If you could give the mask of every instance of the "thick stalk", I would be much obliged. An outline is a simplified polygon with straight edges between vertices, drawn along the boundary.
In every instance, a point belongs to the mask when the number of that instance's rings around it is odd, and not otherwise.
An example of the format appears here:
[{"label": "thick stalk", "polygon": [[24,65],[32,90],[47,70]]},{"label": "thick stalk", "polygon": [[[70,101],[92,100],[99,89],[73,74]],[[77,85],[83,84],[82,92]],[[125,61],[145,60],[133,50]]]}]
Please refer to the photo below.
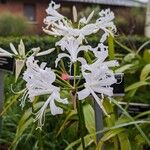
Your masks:
[{"label": "thick stalk", "polygon": [[[115,125],[116,119],[116,118],[113,106],[112,105],[108,99],[105,99],[103,103],[104,106],[107,112],[110,116],[110,117],[105,118],[105,120],[108,128],[109,127],[113,127]],[[114,150],[118,150],[119,148],[119,143],[118,139],[119,133],[117,137],[117,135],[112,138],[114,145]]]},{"label": "thick stalk", "polygon": [[112,60],[115,58],[115,54],[114,45],[114,41],[112,36],[110,35],[109,34],[108,41],[108,47],[109,59]]},{"label": "thick stalk", "polygon": [[77,110],[79,118],[79,131],[81,139],[82,145],[83,150],[85,150],[85,143],[84,139],[85,127],[85,123],[83,111],[82,101],[78,100],[77,105]]},{"label": "thick stalk", "polygon": [[77,69],[77,65],[78,64],[74,63],[74,85],[73,83],[74,87],[73,96],[74,94],[73,98],[74,96],[74,101],[76,102],[77,106],[77,111],[79,119],[79,131],[81,139],[82,146],[83,150],[85,150],[85,146],[84,135],[85,131],[84,133],[85,129],[85,123],[83,111],[82,101],[78,100],[77,99],[77,94],[76,79]]}]

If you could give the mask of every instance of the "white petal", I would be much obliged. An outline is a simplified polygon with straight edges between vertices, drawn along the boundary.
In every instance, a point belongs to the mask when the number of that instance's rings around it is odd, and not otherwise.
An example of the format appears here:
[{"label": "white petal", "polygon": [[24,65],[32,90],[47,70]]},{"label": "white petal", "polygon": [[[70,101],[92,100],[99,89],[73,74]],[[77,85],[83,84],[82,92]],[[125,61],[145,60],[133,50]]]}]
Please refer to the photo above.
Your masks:
[{"label": "white petal", "polygon": [[17,53],[16,49],[12,43],[10,43],[10,47],[14,54],[17,55],[18,55],[18,51]]},{"label": "white petal", "polygon": [[0,53],[0,57],[12,57],[14,55],[10,54],[5,54],[7,53],[3,54],[5,53]]},{"label": "white petal", "polygon": [[90,15],[89,15],[87,19],[87,23],[89,23],[93,16],[94,15],[94,11],[92,11]]},{"label": "white petal", "polygon": [[47,107],[51,100],[51,97],[49,97],[41,108],[36,114],[35,122],[36,121],[38,120],[38,128],[42,128],[43,124],[44,126],[45,118],[45,112]]},{"label": "white petal", "polygon": [[[82,66],[88,64],[87,63],[86,60],[84,58],[80,57],[77,58],[77,59],[81,64]],[[84,69],[82,67],[80,68]]]},{"label": "white petal", "polygon": [[90,91],[86,88],[82,90],[78,92],[77,91],[78,97],[79,98],[77,99],[82,100],[86,98],[90,95]]},{"label": "white petal", "polygon": [[50,102],[50,106],[51,114],[53,115],[62,114],[63,113],[63,109],[59,107],[56,106],[55,101],[53,98]]},{"label": "white petal", "polygon": [[73,18],[74,22],[77,22],[77,10],[75,6],[73,6]]},{"label": "white petal", "polygon": [[95,100],[100,107],[103,111],[106,116],[108,116],[108,115],[99,97],[95,94],[93,90],[91,89],[90,91]]},{"label": "white petal", "polygon": [[71,61],[71,57],[67,54],[63,53],[60,54],[59,54],[57,59],[55,61],[55,65],[57,68],[58,63],[63,57],[67,57],[70,58]]},{"label": "white petal", "polygon": [[23,42],[21,38],[20,43],[18,46],[18,49],[19,55],[25,57],[25,47]]},{"label": "white petal", "polygon": [[25,60],[22,60],[16,59],[15,63],[16,63],[15,77],[15,80],[16,82],[24,66],[25,62]]},{"label": "white petal", "polygon": [[0,56],[5,56],[12,57],[14,55],[1,48],[0,49]]},{"label": "white petal", "polygon": [[35,55],[37,56],[41,56],[46,55],[51,53],[56,49],[54,48],[47,50],[39,53]]}]

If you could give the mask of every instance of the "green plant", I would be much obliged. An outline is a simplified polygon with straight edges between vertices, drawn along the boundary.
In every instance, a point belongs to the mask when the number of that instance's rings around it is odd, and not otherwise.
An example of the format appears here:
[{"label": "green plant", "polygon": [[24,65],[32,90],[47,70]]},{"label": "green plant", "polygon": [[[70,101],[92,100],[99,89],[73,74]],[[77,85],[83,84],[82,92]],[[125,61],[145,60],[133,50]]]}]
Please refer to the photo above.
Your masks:
[{"label": "green plant", "polygon": [[31,25],[28,24],[26,19],[22,16],[17,16],[13,15],[10,13],[4,13],[0,15],[0,36],[8,36],[12,35],[10,36],[14,35],[16,36],[23,35],[31,33],[32,27],[31,29]]},{"label": "green plant", "polygon": [[[6,126],[4,128],[1,143],[6,144],[7,135],[11,135],[10,143],[7,143],[10,149],[22,149],[23,146],[28,149],[66,149],[86,149],[101,149],[104,144],[108,150],[112,147],[116,150],[130,150],[132,146],[131,143],[136,139],[140,138],[142,142],[139,139],[138,144],[142,146],[138,149],[142,150],[143,143],[149,145],[150,145],[150,140],[143,130],[143,125],[146,126],[150,123],[149,118],[142,120],[137,116],[133,118],[129,114],[117,101],[112,98],[106,98],[105,94],[111,96],[113,93],[110,85],[116,82],[113,72],[108,67],[112,67],[117,65],[116,61],[104,61],[109,52],[109,59],[115,59],[114,41],[112,31],[116,29],[112,21],[114,17],[110,10],[102,11],[101,14],[106,21],[102,27],[104,33],[98,45],[92,46],[86,44],[92,42],[86,36],[98,30],[97,27],[104,23],[99,18],[95,23],[87,25],[87,24],[93,14],[92,12],[87,19],[83,19],[77,26],[71,23],[72,22],[56,12],[56,10],[59,6],[52,2],[46,12],[52,16],[57,14],[59,20],[55,22],[54,17],[46,18],[45,22],[47,26],[44,30],[46,33],[63,37],[56,45],[57,47],[58,58],[57,58],[55,63],[56,67],[60,61],[58,68],[45,67],[45,62],[40,65],[37,60],[40,55],[39,48],[30,49],[25,53],[25,47],[21,39],[18,49],[17,51],[12,43],[10,45],[12,52],[8,52],[1,48],[0,51],[0,56],[14,57],[17,62],[21,60],[26,63],[27,70],[23,73],[23,78],[26,82],[26,87],[25,87],[25,83],[18,80],[18,73],[16,80],[19,86],[25,88],[20,92],[14,92],[15,96],[11,96],[5,104],[3,112],[0,115],[3,115]],[[91,97],[92,95],[96,102],[100,106],[104,113],[104,117],[105,128],[101,131],[95,131],[94,111]],[[11,107],[20,105],[17,101],[20,97],[23,92],[21,104],[23,107],[26,102],[25,108],[20,115],[15,115],[21,110]],[[147,79],[149,66],[145,66],[141,74],[141,79]],[[132,59],[134,58],[132,50],[123,46],[117,40],[116,42],[119,46],[124,48],[131,53]],[[103,133],[103,136],[100,141],[96,142],[96,134]],[[62,58],[64,57],[68,57],[70,61],[70,65],[66,67],[65,62],[69,60],[67,58],[63,63]],[[119,116],[115,111],[115,105],[123,112]],[[37,126],[33,122],[38,120],[38,127],[43,129],[42,131],[36,130]],[[133,138],[129,136],[131,129],[135,131]],[[77,13],[74,7],[74,22],[76,22]],[[108,38],[108,50],[104,43],[107,36]],[[50,49],[50,50],[42,52],[42,54],[47,54],[55,49]],[[14,130],[7,133],[9,127]],[[61,114],[64,112],[60,117],[52,115]],[[143,48],[141,47],[136,53],[137,53]],[[72,130],[75,132],[77,134],[72,134]],[[130,60],[128,57],[123,60]],[[49,104],[50,109],[46,109]],[[13,124],[8,121],[12,120]],[[64,53],[60,53],[62,49]],[[17,90],[17,86],[13,85],[16,87],[15,91]],[[9,119],[11,115],[13,119]],[[53,28],[48,28],[52,25]],[[130,64],[128,64],[128,70]],[[101,94],[101,97],[97,94]],[[7,113],[12,111],[13,113]],[[146,114],[140,114],[143,116]],[[66,33],[66,28],[68,29]],[[92,44],[97,44],[96,42]],[[15,134],[10,134],[15,132]]]}]

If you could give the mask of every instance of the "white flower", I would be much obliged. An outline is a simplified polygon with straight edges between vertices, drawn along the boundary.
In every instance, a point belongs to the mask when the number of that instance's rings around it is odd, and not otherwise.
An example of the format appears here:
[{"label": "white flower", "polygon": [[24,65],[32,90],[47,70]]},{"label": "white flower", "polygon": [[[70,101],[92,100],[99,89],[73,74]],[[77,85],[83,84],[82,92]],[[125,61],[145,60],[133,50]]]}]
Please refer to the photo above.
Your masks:
[{"label": "white flower", "polygon": [[10,45],[11,51],[14,53],[11,53],[1,48],[0,49],[0,58],[1,56],[10,57],[15,57],[15,56],[20,58],[24,58],[25,56],[25,48],[24,44],[22,40],[20,40],[20,44],[18,46],[18,52],[12,43],[10,43]]},{"label": "white flower", "polygon": [[[110,9],[103,10],[99,13],[100,17],[97,19],[95,23],[92,23],[88,24],[93,16],[94,12],[94,11],[89,15],[87,19],[84,17],[79,20],[78,28],[74,28],[70,20],[65,19],[65,17],[59,14],[56,9],[60,7],[60,5],[57,6],[53,1],[50,4],[49,8],[47,10],[48,14],[52,16],[45,17],[44,22],[47,26],[44,28],[43,29],[44,32],[50,35],[57,36],[70,37],[74,37],[80,39],[80,44],[85,38],[85,36],[87,36],[97,32],[100,30],[104,31],[104,32],[100,40],[101,43],[103,43],[109,35],[113,36],[113,33],[116,32],[116,28],[113,22],[114,17],[114,13],[110,11]],[[73,14],[75,23],[77,20],[77,13],[74,7],[73,10]],[[80,26],[81,24],[85,26]]]},{"label": "white flower", "polygon": [[92,11],[90,15],[89,15],[87,19],[84,17],[79,20],[79,23],[84,24],[88,24],[92,18],[94,14],[94,11]]},{"label": "white flower", "polygon": [[[94,98],[95,100],[106,115],[108,115],[107,114],[104,108],[100,99],[103,99],[103,95],[112,96],[113,94],[113,88],[111,87],[110,86],[115,83],[116,83],[116,80],[112,72],[108,69],[106,65],[101,64],[101,67],[99,68],[92,68],[91,70],[87,70],[83,71],[83,76],[85,80],[84,87],[86,88],[78,92],[78,96],[79,100],[85,99],[86,98],[91,94]],[[97,94],[101,94],[101,98],[98,97]],[[90,71],[90,73],[86,73],[86,71]],[[89,68],[91,67],[93,66],[89,66]]]},{"label": "white flower", "polygon": [[60,7],[60,5],[55,3],[53,0],[49,5],[49,6],[46,10],[47,14],[49,15],[51,16],[49,16],[44,19],[44,23],[48,25],[49,25],[54,22],[58,21],[65,18],[64,17],[64,16],[57,12],[57,8],[58,10]]},{"label": "white flower", "polygon": [[108,35],[109,37],[109,33],[112,37],[114,35],[112,34],[116,32],[116,27],[113,22],[112,20],[114,19],[114,13],[109,10],[111,9],[105,9],[107,10],[103,10],[99,13],[100,17],[100,18],[96,20],[96,23],[99,28],[100,29],[104,31],[104,33],[101,38],[100,41],[102,44],[107,38]]},{"label": "white flower", "polygon": [[50,110],[52,115],[62,114],[63,113],[63,109],[57,106],[56,107],[55,101],[56,101],[60,102],[64,104],[68,104],[68,103],[67,99],[62,99],[61,100],[60,95],[58,91],[54,91],[49,97],[39,111],[37,112],[35,120],[36,122],[38,119],[38,128],[42,128],[43,124],[44,126],[45,117],[46,109],[48,106],[49,104]]},{"label": "white flower", "polygon": [[31,101],[33,100],[35,96],[43,95],[45,94],[49,94],[53,92],[55,90],[59,90],[59,88],[51,84],[56,80],[56,76],[53,71],[49,68],[45,67],[46,65],[46,63],[42,63],[39,67],[38,63],[37,65],[38,61],[33,59],[35,58],[32,56],[30,57],[29,57],[26,63],[27,69],[24,73],[23,75],[23,79],[27,82],[26,86],[28,90],[29,97]]},{"label": "white flower", "polygon": [[15,76],[16,82],[18,78],[25,63],[25,57],[26,59],[25,52],[25,48],[24,44],[22,40],[20,40],[20,44],[18,46],[18,52],[15,47],[12,43],[10,43],[10,47],[13,53],[8,52],[5,50],[1,48],[0,49],[0,58],[1,56],[10,57],[15,57]]},{"label": "white flower", "polygon": [[82,69],[81,67],[83,78],[84,76],[85,81],[84,86],[86,88],[78,92],[78,96],[79,100],[85,99],[87,97],[91,94],[99,105],[105,114],[107,115],[107,114],[104,108],[100,99],[97,95],[97,94],[101,94],[101,98],[102,100],[104,95],[111,96],[113,95],[113,88],[110,86],[115,83],[116,83],[116,79],[115,79],[113,71],[109,69],[109,67],[113,67],[117,65],[118,65],[117,61],[104,61],[108,55],[107,48],[105,51],[102,47],[102,51],[97,52],[96,50],[97,55],[99,55],[97,60],[92,64],[88,65],[85,61],[82,61]]},{"label": "white flower", "polygon": [[[29,57],[26,63],[27,65],[27,69],[24,74],[23,77],[23,78],[27,83],[26,82],[26,87],[28,91],[27,93],[29,98],[31,102],[34,100],[35,96],[45,95],[49,94],[50,95],[38,113],[37,119],[40,119],[39,122],[41,121],[45,111],[47,107],[47,105],[50,105],[50,108],[52,115],[61,114],[63,113],[63,110],[59,107],[55,105],[54,100],[56,100],[59,102],[66,104],[67,102],[67,100],[65,99],[61,99],[59,93],[60,89],[57,87],[53,85],[52,85],[56,78],[56,76],[53,71],[49,68],[45,67],[46,65],[46,63],[42,63],[39,67],[38,65],[38,61],[33,59],[35,58],[32,56],[30,57]],[[42,123],[39,124],[42,125]]]},{"label": "white flower", "polygon": [[78,53],[81,51],[86,51],[91,48],[91,47],[87,45],[88,46],[80,45],[80,41],[77,39],[73,37],[69,37],[71,38],[65,38],[62,40],[56,43],[56,45],[59,45],[64,52],[65,49],[68,53],[69,54],[64,53],[60,53],[58,56],[58,57],[55,62],[55,63],[57,67],[58,62],[64,57],[68,57],[72,63],[76,62],[78,59]]}]

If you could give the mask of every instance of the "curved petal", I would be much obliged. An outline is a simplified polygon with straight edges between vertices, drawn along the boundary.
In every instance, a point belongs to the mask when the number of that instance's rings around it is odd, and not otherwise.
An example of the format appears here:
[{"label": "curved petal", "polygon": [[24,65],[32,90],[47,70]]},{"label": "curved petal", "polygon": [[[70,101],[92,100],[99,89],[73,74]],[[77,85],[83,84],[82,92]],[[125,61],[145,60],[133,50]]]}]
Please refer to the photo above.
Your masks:
[{"label": "curved petal", "polygon": [[57,59],[55,61],[55,65],[57,68],[58,63],[63,57],[67,57],[70,58],[71,61],[71,57],[67,54],[63,53],[60,54],[59,54]]},{"label": "curved petal", "polygon": [[48,105],[52,99],[53,98],[49,97],[44,104],[36,114],[35,122],[36,121],[38,121],[38,127],[36,127],[41,129],[44,124],[45,120],[45,112]]},{"label": "curved petal", "polygon": [[35,56],[41,56],[46,55],[52,53],[55,49],[56,48],[52,48],[50,49],[39,53]]},{"label": "curved petal", "polygon": [[1,48],[0,49],[0,56],[4,56],[11,57],[14,55]]},{"label": "curved petal", "polygon": [[82,90],[78,92],[77,91],[78,97],[79,98],[77,99],[82,100],[86,98],[90,95],[90,91],[86,88]]},{"label": "curved petal", "polygon": [[100,99],[91,88],[90,91],[93,97],[102,110],[106,116],[109,116],[106,111]]},{"label": "curved petal", "polygon": [[17,53],[16,49],[12,43],[10,43],[10,47],[12,51],[15,55],[18,55],[18,51]]},{"label": "curved petal", "polygon": [[57,106],[56,107],[55,100],[53,98],[50,102],[50,110],[52,115],[62,114],[63,113],[63,109]]}]

